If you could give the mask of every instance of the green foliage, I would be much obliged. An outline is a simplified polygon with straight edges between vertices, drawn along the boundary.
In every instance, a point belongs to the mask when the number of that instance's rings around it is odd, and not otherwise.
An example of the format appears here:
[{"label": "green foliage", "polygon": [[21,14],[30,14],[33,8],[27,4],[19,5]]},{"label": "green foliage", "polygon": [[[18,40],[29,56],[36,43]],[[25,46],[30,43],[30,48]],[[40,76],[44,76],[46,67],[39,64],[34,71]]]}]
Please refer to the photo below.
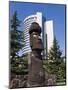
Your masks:
[{"label": "green foliage", "polygon": [[13,60],[14,58],[17,54],[17,52],[20,51],[18,50],[22,48],[23,44],[23,37],[24,39],[22,32],[23,31],[18,30],[18,27],[20,27],[20,22],[17,17],[17,12],[14,12],[14,16],[13,14],[12,19],[10,23],[11,27],[10,34],[10,57],[11,55]]},{"label": "green foliage", "polygon": [[65,63],[63,59],[61,49],[60,51],[60,46],[59,46],[57,41],[55,37],[54,40],[53,45],[49,52],[48,59],[49,60],[44,60],[43,62],[43,66],[45,70],[48,74],[52,74],[56,75],[58,83],[60,81],[63,81],[66,77],[65,78],[66,74],[66,70]]},{"label": "green foliage", "polygon": [[13,72],[13,73],[21,75],[21,74],[24,75],[28,73],[28,64],[27,55],[26,55],[22,57],[17,57],[16,56],[15,61],[12,65],[11,63],[11,72]]},{"label": "green foliage", "polygon": [[53,45],[50,50],[49,53],[49,59],[52,60],[56,60],[61,59],[62,51],[61,53],[60,46],[58,44],[57,40],[55,39],[57,38],[54,38]]},{"label": "green foliage", "polygon": [[11,28],[10,33],[10,57],[11,71],[13,73],[19,74],[23,74],[27,73],[28,69],[27,71],[27,60],[26,57],[28,56],[20,57],[18,56],[18,52],[21,48],[22,50],[22,46],[23,47],[25,42],[24,41],[24,35],[22,31],[18,30],[20,26],[20,22],[21,23],[18,18],[17,16],[17,12],[14,12],[14,16],[13,14],[10,24],[11,26],[10,30]]},{"label": "green foliage", "polygon": [[17,57],[17,53],[24,45],[24,36],[22,31],[18,30],[18,27],[20,27],[20,21],[19,21],[17,16],[17,12],[14,12],[14,16],[13,14],[10,24],[11,25],[10,36],[10,55],[12,59],[12,61],[15,57],[16,55]]},{"label": "green foliage", "polygon": [[20,25],[21,21],[19,21],[19,19],[17,17],[17,11],[15,11],[11,21],[11,27],[15,32],[17,30]]}]

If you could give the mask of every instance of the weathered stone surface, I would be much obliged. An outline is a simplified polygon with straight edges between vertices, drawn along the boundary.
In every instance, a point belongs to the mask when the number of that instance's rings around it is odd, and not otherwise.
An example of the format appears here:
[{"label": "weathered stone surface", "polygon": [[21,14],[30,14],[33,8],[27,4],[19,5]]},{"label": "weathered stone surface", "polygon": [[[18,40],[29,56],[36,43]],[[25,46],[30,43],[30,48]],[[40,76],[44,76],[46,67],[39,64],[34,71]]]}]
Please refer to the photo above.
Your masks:
[{"label": "weathered stone surface", "polygon": [[33,32],[32,34],[31,32],[30,39],[30,45],[32,49],[32,50],[36,50],[37,49],[42,50],[43,48],[42,41],[40,37],[38,32]]},{"label": "weathered stone surface", "polygon": [[44,73],[42,64],[42,60],[40,60],[40,59],[36,57],[31,54],[31,63],[29,65],[29,70],[28,77],[28,81],[29,87],[38,86],[44,86],[45,79],[44,76],[45,78]]},{"label": "weathered stone surface", "polygon": [[41,28],[38,23],[34,22],[33,22],[29,30],[29,32],[30,34],[34,32],[34,31],[40,33],[41,33]]},{"label": "weathered stone surface", "polygon": [[51,86],[56,85],[56,75],[52,74],[50,75],[48,75],[47,86]]},{"label": "weathered stone surface", "polygon": [[25,76],[21,75],[15,75],[15,76],[10,82],[10,86],[8,87],[12,89],[13,88],[20,88],[27,87],[27,79],[28,75],[23,75]]},{"label": "weathered stone surface", "polygon": [[17,74],[15,77],[15,78],[12,79],[10,83],[10,88],[19,88],[21,85],[21,81],[18,76]]}]

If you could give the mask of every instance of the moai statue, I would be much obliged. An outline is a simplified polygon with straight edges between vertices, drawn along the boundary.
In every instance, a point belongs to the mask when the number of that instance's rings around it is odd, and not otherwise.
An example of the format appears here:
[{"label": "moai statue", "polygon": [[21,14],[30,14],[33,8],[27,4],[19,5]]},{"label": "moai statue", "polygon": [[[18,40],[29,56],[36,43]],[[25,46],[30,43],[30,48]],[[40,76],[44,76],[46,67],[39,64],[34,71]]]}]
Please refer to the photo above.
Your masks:
[{"label": "moai statue", "polygon": [[29,28],[30,40],[30,44],[32,51],[30,57],[30,59],[28,67],[29,73],[28,72],[28,77],[27,86],[30,87],[44,86],[45,85],[44,81],[45,83],[45,77],[43,69],[42,58],[42,57],[41,53],[43,48],[42,45],[42,41],[40,36],[41,30],[41,29],[38,23],[34,22],[33,24],[32,22],[30,29]]}]

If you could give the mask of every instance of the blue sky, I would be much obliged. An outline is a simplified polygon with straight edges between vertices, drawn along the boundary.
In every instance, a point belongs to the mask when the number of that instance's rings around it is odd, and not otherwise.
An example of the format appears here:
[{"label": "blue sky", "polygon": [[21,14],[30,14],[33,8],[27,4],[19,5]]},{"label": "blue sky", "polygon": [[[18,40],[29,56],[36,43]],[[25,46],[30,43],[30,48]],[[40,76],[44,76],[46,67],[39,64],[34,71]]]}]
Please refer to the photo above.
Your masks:
[{"label": "blue sky", "polygon": [[[37,12],[42,12],[43,16],[47,19],[45,20],[53,20],[54,24],[54,33],[56,37],[56,39],[57,39],[60,46],[60,48],[63,52],[64,55],[65,53],[65,5],[61,4],[63,5],[55,4],[47,4],[43,3],[45,4],[37,3],[32,3],[18,2],[10,2],[10,12],[9,10],[10,14],[10,18],[11,18],[15,10],[16,11],[18,12],[18,16],[19,20],[23,21],[25,17],[30,16],[28,15],[35,14]],[[22,26],[20,29],[22,30]]]}]

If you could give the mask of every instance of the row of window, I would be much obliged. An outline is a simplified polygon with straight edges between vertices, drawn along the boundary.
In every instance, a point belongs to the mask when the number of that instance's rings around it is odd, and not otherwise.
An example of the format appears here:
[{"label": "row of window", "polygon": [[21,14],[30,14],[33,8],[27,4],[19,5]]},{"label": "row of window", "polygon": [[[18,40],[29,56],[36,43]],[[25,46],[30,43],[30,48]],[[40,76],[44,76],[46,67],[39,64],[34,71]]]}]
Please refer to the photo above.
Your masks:
[{"label": "row of window", "polygon": [[25,46],[25,48],[24,46],[22,50],[28,50],[32,48],[29,46]]},{"label": "row of window", "polygon": [[26,25],[32,24],[30,23],[37,21],[34,19],[32,20],[31,20],[26,23],[23,24]]},{"label": "row of window", "polygon": [[24,42],[29,42],[30,41],[30,37],[29,39],[24,39]]},{"label": "row of window", "polygon": [[24,42],[28,42],[29,44],[30,39],[31,38],[27,39],[24,39]]},{"label": "row of window", "polygon": [[22,53],[26,53],[25,52],[31,51],[31,48],[27,47],[29,48],[22,49]]},{"label": "row of window", "polygon": [[27,38],[25,37],[29,38],[29,34],[24,34],[24,38]]},{"label": "row of window", "polygon": [[26,46],[22,48],[23,49],[18,52],[22,54],[21,55],[31,52],[31,48]]},{"label": "row of window", "polygon": [[28,41],[25,45],[28,47],[29,46],[30,48],[30,43]]},{"label": "row of window", "polygon": [[27,32],[24,32],[24,36],[29,35],[29,31],[25,31]]},{"label": "row of window", "polygon": [[27,50],[29,51],[22,52],[22,55],[26,55],[24,54],[31,52],[31,50]]},{"label": "row of window", "polygon": [[29,37],[29,32],[27,30],[24,34],[24,37]]},{"label": "row of window", "polygon": [[31,17],[25,20],[24,23],[25,24],[26,24],[33,20],[36,20],[37,18],[38,17],[35,16]]},{"label": "row of window", "polygon": [[32,20],[32,21],[27,22],[29,23],[24,24],[23,28],[24,26],[24,29],[26,29],[28,28],[29,30],[29,28],[31,24],[31,23],[36,22],[36,20]]},{"label": "row of window", "polygon": [[31,48],[30,47],[29,45],[25,45],[22,50],[26,50],[27,48],[27,50]]}]

